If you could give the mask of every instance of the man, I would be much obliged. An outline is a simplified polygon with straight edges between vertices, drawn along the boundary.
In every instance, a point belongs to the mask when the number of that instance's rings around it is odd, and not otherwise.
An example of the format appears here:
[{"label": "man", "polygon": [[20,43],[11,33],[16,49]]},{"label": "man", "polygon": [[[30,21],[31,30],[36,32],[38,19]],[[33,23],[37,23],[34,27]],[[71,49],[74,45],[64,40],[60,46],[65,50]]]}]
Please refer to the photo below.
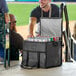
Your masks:
[{"label": "man", "polygon": [[5,0],[0,0],[0,13],[4,13],[5,17],[5,23],[7,24],[9,21],[8,8]]},{"label": "man", "polygon": [[[43,17],[49,17],[49,14],[51,14],[51,17],[59,17],[59,8],[54,4],[50,4],[50,0],[39,0],[39,4],[41,4],[39,6],[32,10],[30,17],[29,31],[29,33],[28,37],[34,37],[33,31],[35,24],[40,22],[40,18],[42,17],[42,13],[43,13]],[[50,13],[50,11],[51,11],[51,12]]]},{"label": "man", "polygon": [[[9,17],[8,12],[8,8],[5,0],[0,0],[0,13],[3,13],[5,18],[5,23],[8,24],[9,22]],[[1,64],[4,60],[3,57],[4,59],[4,49],[2,44],[0,42],[0,60]],[[1,25],[3,25],[2,23]],[[1,26],[0,28],[1,30]],[[2,20],[2,19],[1,18],[1,20]]]},{"label": "man", "polygon": [[19,34],[17,33],[16,24],[16,19],[14,15],[13,14],[9,14],[10,20],[10,51],[11,49],[10,54],[10,59],[13,60],[18,60],[19,58],[19,50],[22,51],[23,47],[23,37]]},{"label": "man", "polygon": [[16,25],[16,18],[13,14],[9,14],[11,26],[10,24],[10,30],[17,32]]}]

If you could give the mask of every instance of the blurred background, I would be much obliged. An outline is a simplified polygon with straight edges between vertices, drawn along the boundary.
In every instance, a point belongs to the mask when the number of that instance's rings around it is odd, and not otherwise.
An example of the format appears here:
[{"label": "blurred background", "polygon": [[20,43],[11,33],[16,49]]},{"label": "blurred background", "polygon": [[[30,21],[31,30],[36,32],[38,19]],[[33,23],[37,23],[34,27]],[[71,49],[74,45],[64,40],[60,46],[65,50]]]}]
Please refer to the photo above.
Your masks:
[{"label": "blurred background", "polygon": [[[54,1],[59,2],[57,1],[61,2],[60,1],[72,2],[76,2],[76,0],[52,0],[50,1]],[[5,0],[8,1],[40,1],[38,0]]]}]

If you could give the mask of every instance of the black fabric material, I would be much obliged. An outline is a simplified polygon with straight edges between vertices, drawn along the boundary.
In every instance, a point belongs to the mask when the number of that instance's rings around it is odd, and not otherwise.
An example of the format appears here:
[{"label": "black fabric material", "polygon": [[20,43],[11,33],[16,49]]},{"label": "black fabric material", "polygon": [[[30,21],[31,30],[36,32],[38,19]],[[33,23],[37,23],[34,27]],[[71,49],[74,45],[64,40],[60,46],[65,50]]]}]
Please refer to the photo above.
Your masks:
[{"label": "black fabric material", "polygon": [[1,13],[2,13],[1,9],[0,12]]},{"label": "black fabric material", "polygon": [[74,58],[76,62],[76,43],[74,43]]},{"label": "black fabric material", "polygon": [[[17,33],[13,31],[10,31],[10,60],[19,60],[19,49],[22,50],[23,48],[23,38]],[[8,57],[8,52],[7,55]]]},{"label": "black fabric material", "polygon": [[17,33],[13,31],[10,31],[10,49],[13,45],[14,48],[22,50],[23,48],[23,38]]},{"label": "black fabric material", "polygon": [[[10,50],[10,60],[19,60],[19,50],[13,47],[11,47]],[[8,59],[8,50],[7,48],[6,55],[6,59]]]},{"label": "black fabric material", "polygon": [[[41,13],[41,9],[39,5],[38,7],[37,7],[34,9],[32,11],[30,15],[30,17],[36,17],[37,19],[37,23],[40,22]],[[51,16],[52,17],[59,17],[59,7],[54,4],[51,4],[52,9]],[[43,12],[43,17],[49,17],[49,11],[47,12]]]}]

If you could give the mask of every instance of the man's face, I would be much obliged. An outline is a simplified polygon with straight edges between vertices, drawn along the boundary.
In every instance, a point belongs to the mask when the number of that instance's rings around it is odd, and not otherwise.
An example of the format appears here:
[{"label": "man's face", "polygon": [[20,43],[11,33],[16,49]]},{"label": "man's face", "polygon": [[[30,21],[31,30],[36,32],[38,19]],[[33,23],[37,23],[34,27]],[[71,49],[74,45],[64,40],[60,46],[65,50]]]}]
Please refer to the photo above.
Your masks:
[{"label": "man's face", "polygon": [[11,25],[10,29],[13,30],[16,25],[16,19],[14,15],[11,14],[9,15],[10,19]]},{"label": "man's face", "polygon": [[49,2],[50,4],[50,1],[48,0],[39,0],[39,3],[41,8],[45,8],[46,7]]}]

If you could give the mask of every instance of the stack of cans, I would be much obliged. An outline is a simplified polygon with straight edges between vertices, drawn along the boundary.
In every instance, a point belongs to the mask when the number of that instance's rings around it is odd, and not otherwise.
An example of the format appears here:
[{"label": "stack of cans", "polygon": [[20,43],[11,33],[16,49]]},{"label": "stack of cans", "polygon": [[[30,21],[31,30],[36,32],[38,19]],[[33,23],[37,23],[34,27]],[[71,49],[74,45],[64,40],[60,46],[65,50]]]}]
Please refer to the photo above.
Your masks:
[{"label": "stack of cans", "polygon": [[37,37],[30,38],[26,39],[29,41],[40,42],[48,42],[55,41],[59,41],[60,39],[60,37],[50,37],[52,38],[48,37],[39,37],[41,36]]}]

